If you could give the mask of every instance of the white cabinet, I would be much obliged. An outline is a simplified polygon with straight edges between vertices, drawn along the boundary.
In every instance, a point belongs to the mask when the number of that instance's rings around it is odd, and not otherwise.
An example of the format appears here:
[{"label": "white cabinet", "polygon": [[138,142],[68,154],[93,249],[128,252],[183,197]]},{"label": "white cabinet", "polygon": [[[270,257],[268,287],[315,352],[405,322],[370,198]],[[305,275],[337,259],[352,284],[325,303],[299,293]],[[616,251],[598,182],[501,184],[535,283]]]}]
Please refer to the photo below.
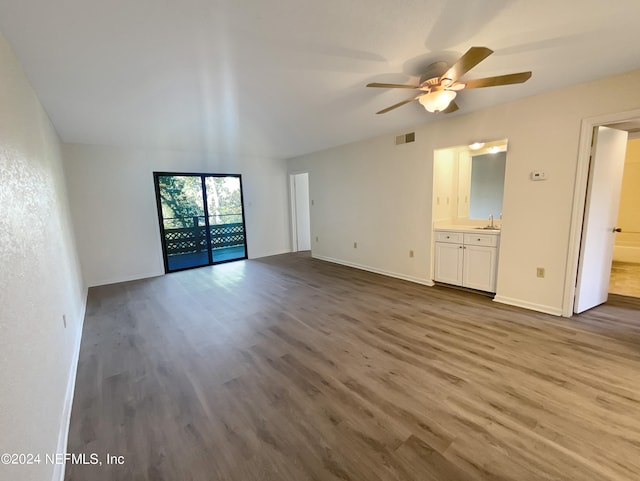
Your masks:
[{"label": "white cabinet", "polygon": [[435,232],[435,262],[434,277],[436,281],[483,291],[495,292],[498,256],[499,232],[484,233],[478,233],[466,231],[442,230]]},{"label": "white cabinet", "polygon": [[441,242],[435,242],[435,280],[441,282],[457,285],[462,285],[463,273],[463,258],[464,252],[462,244],[456,244]]},{"label": "white cabinet", "polygon": [[473,245],[466,245],[462,247],[464,251],[462,286],[483,291],[495,292],[497,264],[497,247],[488,247]]}]

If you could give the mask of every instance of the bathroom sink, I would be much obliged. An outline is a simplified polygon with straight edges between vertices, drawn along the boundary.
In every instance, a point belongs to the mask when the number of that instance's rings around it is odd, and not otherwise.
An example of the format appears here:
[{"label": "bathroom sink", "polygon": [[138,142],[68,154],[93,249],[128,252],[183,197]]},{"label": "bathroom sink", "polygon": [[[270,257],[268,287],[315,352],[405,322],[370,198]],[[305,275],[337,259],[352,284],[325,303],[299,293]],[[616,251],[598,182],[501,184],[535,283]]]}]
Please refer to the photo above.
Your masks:
[{"label": "bathroom sink", "polygon": [[499,227],[486,226],[484,227],[477,227],[474,229],[481,230],[491,230],[495,231],[500,230]]}]

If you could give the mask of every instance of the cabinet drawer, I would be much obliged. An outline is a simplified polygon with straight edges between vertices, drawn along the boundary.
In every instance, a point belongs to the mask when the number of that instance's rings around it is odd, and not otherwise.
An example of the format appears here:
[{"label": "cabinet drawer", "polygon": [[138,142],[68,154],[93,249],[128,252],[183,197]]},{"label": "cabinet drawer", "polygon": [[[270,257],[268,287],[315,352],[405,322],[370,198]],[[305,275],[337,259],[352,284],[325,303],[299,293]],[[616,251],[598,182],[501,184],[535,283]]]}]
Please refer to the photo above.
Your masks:
[{"label": "cabinet drawer", "polygon": [[497,246],[498,242],[498,235],[486,234],[464,233],[464,244],[469,245],[493,246]]},{"label": "cabinet drawer", "polygon": [[435,231],[435,241],[437,242],[458,243],[463,244],[463,232],[447,231]]}]

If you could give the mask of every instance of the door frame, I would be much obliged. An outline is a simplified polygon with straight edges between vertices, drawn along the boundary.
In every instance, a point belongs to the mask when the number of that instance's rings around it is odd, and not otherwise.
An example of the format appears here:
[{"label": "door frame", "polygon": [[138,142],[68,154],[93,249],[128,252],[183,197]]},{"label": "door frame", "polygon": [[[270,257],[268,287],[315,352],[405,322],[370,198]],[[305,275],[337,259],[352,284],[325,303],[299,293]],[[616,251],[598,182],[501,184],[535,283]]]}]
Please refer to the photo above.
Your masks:
[{"label": "door frame", "polygon": [[[228,174],[197,172],[177,172],[153,171],[153,177],[156,200],[156,206],[165,274],[214,265],[248,259],[248,248],[246,222],[242,176],[241,174]],[[205,217],[206,235],[208,251],[208,264],[170,270],[169,267],[164,225],[164,220],[162,214],[162,204],[158,177],[162,176],[185,176],[200,177],[202,186],[203,204],[203,212]],[[218,261],[214,261],[211,246],[211,239],[209,217],[207,195],[205,181],[206,177],[236,177],[239,179],[242,220],[244,235],[244,257],[227,260]]]},{"label": "door frame", "polygon": [[[289,171],[289,193],[290,215],[291,237],[291,252],[298,252],[297,211],[296,202],[296,197],[295,176],[302,174],[307,174],[310,180],[308,169],[302,171]],[[309,216],[311,222],[311,209],[310,208]],[[309,199],[309,209],[311,206],[311,202]],[[311,242],[311,248],[314,243]]]},{"label": "door frame", "polygon": [[585,211],[587,191],[589,184],[589,170],[591,162],[591,153],[594,128],[600,126],[636,120],[640,118],[640,108],[629,111],[621,112],[586,118],[581,121],[581,126],[574,189],[573,203],[569,238],[562,313],[563,317],[571,317],[574,312],[574,302],[578,270],[578,266]]}]

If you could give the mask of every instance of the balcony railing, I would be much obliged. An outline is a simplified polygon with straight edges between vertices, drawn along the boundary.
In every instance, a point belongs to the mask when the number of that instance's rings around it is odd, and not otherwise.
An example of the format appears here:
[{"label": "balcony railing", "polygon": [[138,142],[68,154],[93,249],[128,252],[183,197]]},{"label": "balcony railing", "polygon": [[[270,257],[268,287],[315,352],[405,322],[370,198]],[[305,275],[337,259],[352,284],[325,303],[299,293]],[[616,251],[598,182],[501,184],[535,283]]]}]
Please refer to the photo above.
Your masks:
[{"label": "balcony railing", "polygon": [[[164,232],[167,255],[174,255],[203,252],[208,250],[206,233],[206,225],[199,225],[199,217],[193,217],[193,227],[165,228]],[[212,249],[222,248],[236,246],[243,246],[245,243],[244,223],[240,222],[232,222],[234,223],[216,224],[210,224],[209,229]],[[232,214],[227,216],[239,217],[238,215]]]}]

